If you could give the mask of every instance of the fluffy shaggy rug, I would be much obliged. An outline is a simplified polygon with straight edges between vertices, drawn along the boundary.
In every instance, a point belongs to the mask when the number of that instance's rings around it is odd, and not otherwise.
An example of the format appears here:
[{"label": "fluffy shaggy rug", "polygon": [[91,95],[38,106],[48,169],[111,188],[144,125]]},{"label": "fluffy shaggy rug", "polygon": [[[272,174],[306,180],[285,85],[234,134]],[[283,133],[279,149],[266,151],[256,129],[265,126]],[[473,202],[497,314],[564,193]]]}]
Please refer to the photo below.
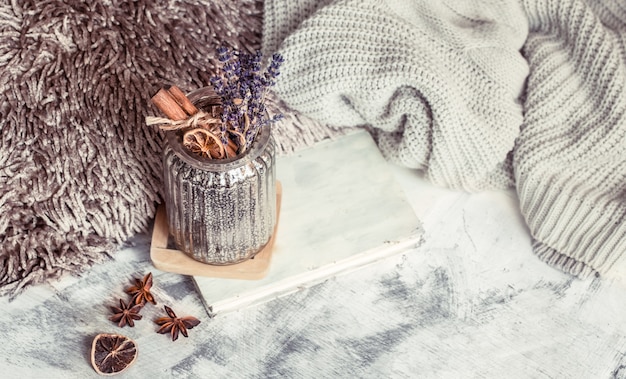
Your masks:
[{"label": "fluffy shaggy rug", "polygon": [[[214,70],[215,48],[223,44],[250,51],[259,48],[262,17],[262,1],[140,0],[135,1],[99,0],[84,2],[69,0],[3,1],[0,5],[0,217],[0,295],[15,295],[27,285],[43,282],[67,272],[76,273],[108,257],[133,234],[147,230],[160,198],[162,135],[144,125],[145,116],[158,114],[148,100],[164,84],[176,84],[186,91],[206,85]],[[305,120],[292,119],[278,134],[279,149],[287,150],[300,143],[308,143],[324,137],[324,128],[298,128]]]}]

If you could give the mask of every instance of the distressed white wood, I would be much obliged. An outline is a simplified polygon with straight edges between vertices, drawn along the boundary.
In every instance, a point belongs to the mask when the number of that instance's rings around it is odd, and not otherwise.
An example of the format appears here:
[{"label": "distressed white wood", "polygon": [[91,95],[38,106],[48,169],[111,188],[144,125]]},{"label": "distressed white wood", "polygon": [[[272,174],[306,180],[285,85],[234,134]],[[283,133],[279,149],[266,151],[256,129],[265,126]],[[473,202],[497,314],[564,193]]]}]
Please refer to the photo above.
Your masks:
[{"label": "distressed white wood", "polygon": [[[122,332],[139,343],[139,360],[122,378],[264,378],[279,377],[302,378],[321,377],[406,378],[617,378],[626,378],[626,287],[615,279],[576,280],[545,265],[532,254],[529,234],[519,213],[517,198],[513,192],[462,193],[435,187],[410,170],[392,169],[424,227],[422,243],[417,247],[270,302],[209,318],[189,277],[158,271],[150,265],[148,236],[135,239],[135,245],[115,254],[115,259],[97,266],[79,278],[66,277],[52,286],[40,286],[28,290],[13,302],[0,297],[0,378],[98,378],[89,363],[88,350],[92,337],[101,332]],[[120,329],[108,320],[108,305],[115,302],[130,278],[151,270],[154,274],[155,294],[160,307],[147,306],[137,327]],[[175,343],[156,333],[152,319],[161,314],[163,304],[171,305],[178,314],[200,317],[202,323]]]},{"label": "distressed white wood", "polygon": [[331,141],[326,141],[291,156],[279,157],[277,164],[277,178],[282,183],[283,191],[280,221],[268,273],[263,279],[251,281],[235,279],[193,276],[198,288],[211,314],[214,315],[272,299],[305,288],[339,272],[364,265],[415,246],[419,240],[420,224],[400,186],[369,134],[362,131]]}]

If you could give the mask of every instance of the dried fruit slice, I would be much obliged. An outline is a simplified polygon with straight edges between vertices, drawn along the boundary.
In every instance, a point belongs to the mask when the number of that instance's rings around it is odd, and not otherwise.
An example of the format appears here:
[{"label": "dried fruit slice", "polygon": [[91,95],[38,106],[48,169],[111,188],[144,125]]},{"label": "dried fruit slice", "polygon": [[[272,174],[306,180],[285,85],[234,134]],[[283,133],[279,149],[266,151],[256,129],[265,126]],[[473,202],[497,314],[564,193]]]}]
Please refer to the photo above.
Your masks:
[{"label": "dried fruit slice", "polygon": [[138,353],[136,343],[128,337],[122,335],[102,333],[97,335],[93,340],[91,354],[91,363],[97,373],[101,375],[111,376],[119,373],[125,370],[135,362]]},{"label": "dried fruit slice", "polygon": [[195,128],[186,132],[183,137],[183,145],[193,152],[209,158],[220,159],[225,157],[225,149],[219,138],[208,130],[203,128]]}]

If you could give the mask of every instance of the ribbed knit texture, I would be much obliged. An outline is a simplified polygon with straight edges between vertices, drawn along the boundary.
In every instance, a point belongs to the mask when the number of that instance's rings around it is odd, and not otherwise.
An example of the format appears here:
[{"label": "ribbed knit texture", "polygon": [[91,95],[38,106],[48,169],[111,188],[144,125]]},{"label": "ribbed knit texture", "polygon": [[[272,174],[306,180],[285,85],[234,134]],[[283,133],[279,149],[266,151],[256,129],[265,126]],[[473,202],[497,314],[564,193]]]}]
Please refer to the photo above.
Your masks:
[{"label": "ribbed knit texture", "polygon": [[[294,108],[322,122],[342,126],[374,125],[379,146],[389,159],[411,167],[425,169],[428,176],[434,183],[475,190],[512,185],[512,178],[502,165],[513,146],[522,118],[521,106],[518,101],[527,72],[526,63],[518,52],[526,35],[526,23],[517,4],[487,4],[470,18],[460,13],[466,10],[415,2],[410,6],[402,2],[358,1],[338,1],[324,7],[313,1],[266,1],[265,12],[264,47],[269,50],[280,43],[279,39],[287,35],[280,50],[286,60],[277,92]],[[308,12],[314,13],[298,26],[298,21]],[[474,34],[466,32],[478,25],[481,31]],[[498,17],[498,22],[486,21]]]},{"label": "ribbed knit texture", "polygon": [[593,8],[580,1],[528,1],[524,4],[532,31],[523,49],[530,66],[525,106],[525,118],[514,154],[515,177],[522,210],[535,239],[535,250],[540,258],[573,274],[585,277],[595,272],[604,273],[619,259],[623,266],[626,249],[626,93],[626,50],[624,44],[626,33],[626,2],[606,1],[589,1]]},{"label": "ribbed knit texture", "polygon": [[534,240],[533,247],[539,259],[582,278],[626,265],[626,95],[623,90],[626,80],[626,2],[613,0],[593,1],[591,6],[580,0],[555,0],[399,1],[358,1],[266,0],[263,48],[267,53],[278,51],[286,57],[277,93],[289,106],[321,122],[339,126],[365,126],[371,129],[383,153],[392,161],[422,170],[433,183],[471,191],[516,186],[522,210]]}]

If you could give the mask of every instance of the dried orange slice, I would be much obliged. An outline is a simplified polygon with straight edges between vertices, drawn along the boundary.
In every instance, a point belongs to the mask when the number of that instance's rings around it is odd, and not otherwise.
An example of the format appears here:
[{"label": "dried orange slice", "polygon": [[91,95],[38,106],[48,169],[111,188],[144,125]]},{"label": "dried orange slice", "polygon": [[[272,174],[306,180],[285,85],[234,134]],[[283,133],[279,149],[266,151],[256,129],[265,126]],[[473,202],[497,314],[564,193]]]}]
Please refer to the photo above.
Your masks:
[{"label": "dried orange slice", "polygon": [[225,157],[225,149],[218,136],[203,128],[195,128],[186,132],[183,136],[183,144],[191,151],[202,156],[215,159],[220,159]]},{"label": "dried orange slice", "polygon": [[97,373],[101,375],[109,376],[117,374],[125,370],[135,362],[138,353],[136,343],[128,337],[122,335],[102,333],[97,335],[93,340],[91,354],[91,363]]}]

